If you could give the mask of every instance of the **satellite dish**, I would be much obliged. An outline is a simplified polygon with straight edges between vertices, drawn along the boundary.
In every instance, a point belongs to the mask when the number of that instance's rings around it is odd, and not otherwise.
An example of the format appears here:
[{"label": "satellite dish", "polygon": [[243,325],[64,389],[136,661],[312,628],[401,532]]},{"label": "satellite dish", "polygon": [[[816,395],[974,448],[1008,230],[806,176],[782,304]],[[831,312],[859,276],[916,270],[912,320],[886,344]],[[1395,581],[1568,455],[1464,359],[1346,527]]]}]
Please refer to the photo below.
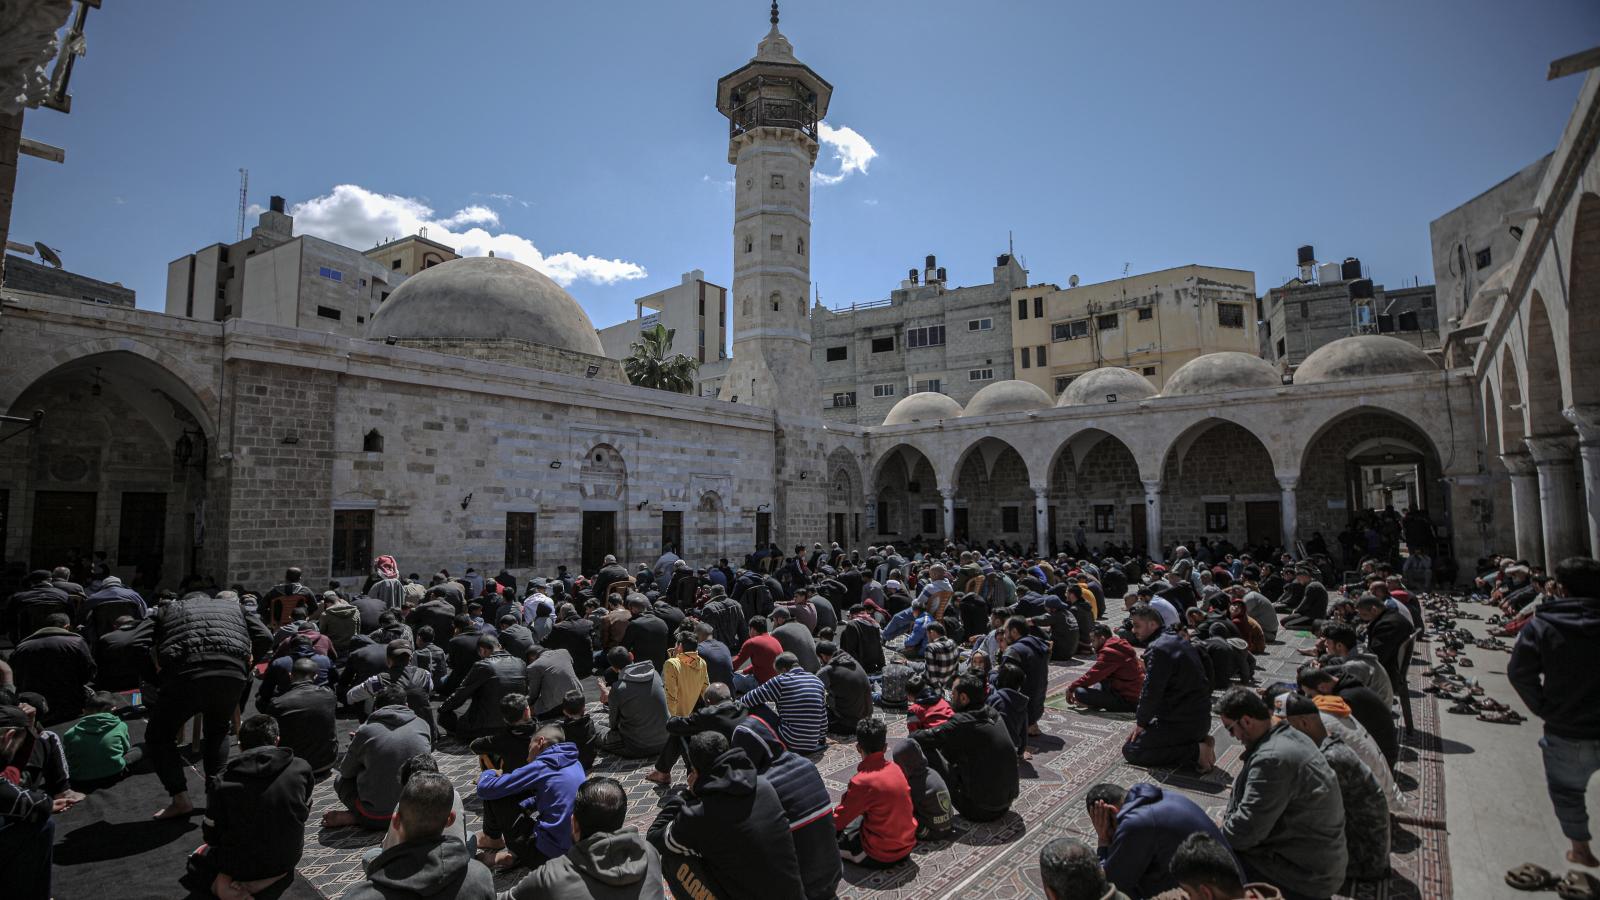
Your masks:
[{"label": "satellite dish", "polygon": [[1079,275],[1074,274],[1069,277],[1069,287],[1074,287],[1078,286],[1079,282]]},{"label": "satellite dish", "polygon": [[56,251],[41,242],[35,242],[34,245],[40,257],[46,262],[55,268],[59,269],[63,268],[63,263]]}]

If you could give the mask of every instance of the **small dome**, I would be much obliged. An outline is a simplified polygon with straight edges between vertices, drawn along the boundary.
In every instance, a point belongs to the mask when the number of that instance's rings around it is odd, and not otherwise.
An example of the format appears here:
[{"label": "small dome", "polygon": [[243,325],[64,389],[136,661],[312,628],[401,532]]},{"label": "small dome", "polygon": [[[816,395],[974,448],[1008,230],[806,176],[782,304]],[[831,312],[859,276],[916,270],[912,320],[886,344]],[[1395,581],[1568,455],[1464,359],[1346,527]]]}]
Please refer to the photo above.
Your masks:
[{"label": "small dome", "polygon": [[887,426],[905,424],[916,422],[929,422],[962,416],[962,407],[957,401],[941,393],[924,391],[910,394],[899,401],[889,411],[882,424]]},{"label": "small dome", "polygon": [[1437,366],[1422,350],[1400,339],[1380,334],[1370,334],[1341,338],[1321,347],[1309,355],[1296,370],[1294,380],[1296,384],[1313,384],[1355,378],[1416,372],[1437,371]]},{"label": "small dome", "polygon": [[1055,406],[1060,407],[1108,403],[1108,396],[1114,395],[1117,402],[1130,402],[1149,398],[1156,394],[1155,388],[1144,376],[1126,369],[1113,366],[1098,368],[1076,377],[1062,393]]},{"label": "small dome", "polygon": [[1473,295],[1458,325],[1463,328],[1486,321],[1493,309],[1496,301],[1509,289],[1512,270],[1509,262],[1504,264],[1489,276]]},{"label": "small dome", "polygon": [[438,264],[406,279],[383,303],[368,325],[368,336],[374,339],[426,340],[447,339],[466,340],[509,339],[529,342],[594,356],[606,355],[590,319],[574,298],[543,273],[511,259],[492,257],[467,257]]},{"label": "small dome", "polygon": [[1258,357],[1238,351],[1224,351],[1203,355],[1185,364],[1169,377],[1162,392],[1162,397],[1205,395],[1252,389],[1281,386],[1282,380],[1277,370],[1269,363]]},{"label": "small dome", "polygon": [[974,417],[1051,408],[1053,404],[1050,397],[1044,390],[1029,382],[1018,380],[997,381],[979,390],[966,405],[962,417]]}]

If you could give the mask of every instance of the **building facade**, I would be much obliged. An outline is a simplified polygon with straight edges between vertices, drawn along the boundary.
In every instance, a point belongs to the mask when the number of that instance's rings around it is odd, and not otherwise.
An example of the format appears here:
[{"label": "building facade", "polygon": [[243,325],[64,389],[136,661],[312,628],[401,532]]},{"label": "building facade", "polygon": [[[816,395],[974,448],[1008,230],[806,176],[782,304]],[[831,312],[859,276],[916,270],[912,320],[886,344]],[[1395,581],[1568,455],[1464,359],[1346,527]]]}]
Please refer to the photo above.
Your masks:
[{"label": "building facade", "polygon": [[1268,290],[1259,300],[1259,354],[1285,374],[1292,372],[1314,351],[1334,341],[1356,334],[1385,334],[1427,351],[1438,351],[1441,343],[1435,285],[1427,285],[1390,289],[1360,276],[1360,262],[1352,258],[1339,263],[1317,266],[1311,279],[1295,278],[1285,285]]},{"label": "building facade", "polygon": [[675,332],[672,351],[688,356],[701,364],[696,376],[695,395],[715,397],[726,371],[728,320],[727,289],[706,281],[702,270],[696,269],[683,275],[679,284],[634,300],[636,317],[599,330],[598,334],[606,356],[619,360],[627,358],[642,331],[661,325]]},{"label": "building facade", "polygon": [[1064,290],[1051,284],[1016,287],[1008,297],[1007,316],[1011,320],[1012,354],[1016,378],[1038,386],[1052,397],[1057,397],[1080,375],[1105,366],[1120,366],[1140,374],[1159,390],[1167,377],[1190,360],[1207,353],[1229,351],[1255,352],[1254,273],[1233,269],[1192,265],[1087,285],[1074,285]]},{"label": "building facade", "polygon": [[136,292],[118,283],[110,283],[47,265],[43,265],[19,256],[8,254],[4,261],[5,284],[13,289],[74,299],[91,303],[130,308],[136,305]]},{"label": "building facade", "polygon": [[1470,301],[1490,278],[1507,264],[1516,251],[1551,157],[1547,154],[1491,188],[1430,223],[1430,234],[1439,319],[1446,331],[1459,326]]},{"label": "building facade", "polygon": [[409,277],[437,264],[460,258],[453,248],[431,240],[420,234],[404,237],[383,243],[364,252],[365,256],[382,264],[387,264],[390,272]]},{"label": "building facade", "polygon": [[827,422],[876,426],[902,397],[919,392],[943,393],[963,404],[986,385],[1011,378],[1011,328],[1007,312],[1011,291],[1027,282],[1027,273],[1010,254],[998,256],[990,284],[950,288],[934,255],[928,255],[921,270],[914,268],[886,300],[831,309],[816,305],[811,312],[812,350],[819,385],[821,413]]}]

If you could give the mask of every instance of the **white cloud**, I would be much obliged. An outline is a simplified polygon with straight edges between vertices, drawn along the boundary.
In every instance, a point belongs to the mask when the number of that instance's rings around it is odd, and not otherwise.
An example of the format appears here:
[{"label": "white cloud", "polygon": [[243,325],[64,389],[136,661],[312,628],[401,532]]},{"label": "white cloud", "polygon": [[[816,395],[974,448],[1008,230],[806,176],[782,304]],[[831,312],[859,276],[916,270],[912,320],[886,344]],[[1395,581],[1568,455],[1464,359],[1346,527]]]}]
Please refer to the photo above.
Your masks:
[{"label": "white cloud", "polygon": [[521,199],[512,194],[503,192],[494,192],[483,194],[474,192],[472,196],[482,196],[507,204],[516,203],[527,209],[531,205],[530,201]]},{"label": "white cloud", "polygon": [[426,227],[427,237],[454,247],[462,256],[481,256],[493,251],[496,256],[510,258],[536,268],[564,287],[579,280],[602,284],[646,278],[646,269],[636,263],[564,251],[547,255],[526,238],[510,232],[491,233],[485,226],[499,227],[499,216],[483,205],[471,205],[441,218],[423,201],[405,196],[376,193],[354,184],[340,184],[327,194],[295,205],[288,211],[294,217],[297,231],[362,250],[382,241],[417,233]]},{"label": "white cloud", "polygon": [[734,179],[730,177],[726,179],[714,179],[707,174],[702,176],[702,183],[714,186],[720,193],[731,193],[734,186]]},{"label": "white cloud", "polygon": [[853,129],[843,126],[835,128],[824,122],[818,124],[818,133],[822,144],[833,153],[833,158],[839,162],[840,170],[837,174],[814,172],[814,180],[821,185],[837,184],[853,173],[867,174],[870,163],[878,154],[867,139]]}]

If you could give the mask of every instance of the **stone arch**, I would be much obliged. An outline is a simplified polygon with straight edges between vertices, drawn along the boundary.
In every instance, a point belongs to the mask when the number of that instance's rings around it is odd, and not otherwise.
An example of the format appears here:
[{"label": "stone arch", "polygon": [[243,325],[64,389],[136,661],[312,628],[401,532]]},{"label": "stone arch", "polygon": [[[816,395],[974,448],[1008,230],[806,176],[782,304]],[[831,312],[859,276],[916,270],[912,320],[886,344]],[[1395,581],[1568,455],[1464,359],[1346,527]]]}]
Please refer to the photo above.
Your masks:
[{"label": "stone arch", "polygon": [[1527,413],[1523,399],[1521,371],[1514,354],[1509,347],[1503,347],[1500,356],[1499,390],[1499,403],[1497,411],[1498,431],[1494,436],[1498,443],[1499,454],[1525,453],[1526,421]]},{"label": "stone arch", "polygon": [[1572,240],[1570,274],[1568,282],[1568,337],[1567,344],[1572,405],[1593,407],[1600,404],[1600,355],[1594,351],[1600,346],[1600,195],[1586,191],[1579,200]]},{"label": "stone arch", "polygon": [[1253,431],[1230,418],[1208,417],[1192,424],[1177,435],[1169,447],[1162,466],[1161,530],[1167,543],[1186,545],[1203,539],[1210,543],[1225,543],[1240,548],[1265,542],[1275,545],[1282,539],[1281,494],[1273,454]]},{"label": "stone arch", "polygon": [[772,307],[772,311],[777,312],[781,311],[782,298],[780,292],[775,291],[770,294],[769,299]]},{"label": "stone arch", "polygon": [[693,514],[691,559],[698,560],[700,565],[709,565],[725,554],[724,539],[725,505],[720,493],[715,490],[705,490],[697,500]]},{"label": "stone arch", "polygon": [[1138,460],[1127,442],[1118,434],[1096,427],[1076,432],[1056,448],[1047,472],[1049,496],[1048,520],[1049,542],[1053,548],[1075,542],[1075,532],[1079,521],[1084,523],[1085,543],[1090,547],[1112,544],[1143,549],[1147,541],[1145,495]]},{"label": "stone arch", "polygon": [[120,373],[148,382],[184,406],[208,436],[215,437],[220,407],[216,391],[187,364],[176,356],[144,342],[124,337],[110,337],[84,341],[24,359],[0,383],[0,408],[17,415],[15,407],[24,391],[52,374],[73,369],[91,369],[98,366],[107,371],[107,377]]},{"label": "stone arch", "polygon": [[827,531],[830,541],[836,541],[843,547],[850,547],[861,540],[863,527],[861,518],[865,500],[865,488],[859,464],[854,454],[843,447],[836,447],[826,458],[826,489]]},{"label": "stone arch", "polygon": [[1560,357],[1549,315],[1541,294],[1536,290],[1531,292],[1523,308],[1526,316],[1524,345],[1526,382],[1523,394],[1529,436],[1569,433],[1569,423],[1562,417],[1563,397]]},{"label": "stone arch", "polygon": [[1194,411],[1187,419],[1181,413],[1162,418],[1174,426],[1162,430],[1165,440],[1125,440],[1139,460],[1143,479],[1147,481],[1162,479],[1169,464],[1176,456],[1187,451],[1192,443],[1212,427],[1224,423],[1235,425],[1253,436],[1259,435],[1258,440],[1266,449],[1275,471],[1288,472],[1293,470],[1295,454],[1291,448],[1293,437],[1279,433],[1281,423],[1277,418],[1263,421],[1224,405]]},{"label": "stone arch", "polygon": [[902,540],[919,535],[932,535],[942,533],[942,501],[938,471],[931,456],[920,447],[910,442],[902,441],[894,445],[878,457],[872,468],[872,482],[877,493],[876,532],[878,536]]},{"label": "stone arch", "polygon": [[1026,460],[1010,442],[986,434],[975,440],[960,452],[952,469],[950,482],[955,488],[954,540],[982,543],[992,540],[1029,545],[1035,541],[1034,516],[1034,496]]}]

